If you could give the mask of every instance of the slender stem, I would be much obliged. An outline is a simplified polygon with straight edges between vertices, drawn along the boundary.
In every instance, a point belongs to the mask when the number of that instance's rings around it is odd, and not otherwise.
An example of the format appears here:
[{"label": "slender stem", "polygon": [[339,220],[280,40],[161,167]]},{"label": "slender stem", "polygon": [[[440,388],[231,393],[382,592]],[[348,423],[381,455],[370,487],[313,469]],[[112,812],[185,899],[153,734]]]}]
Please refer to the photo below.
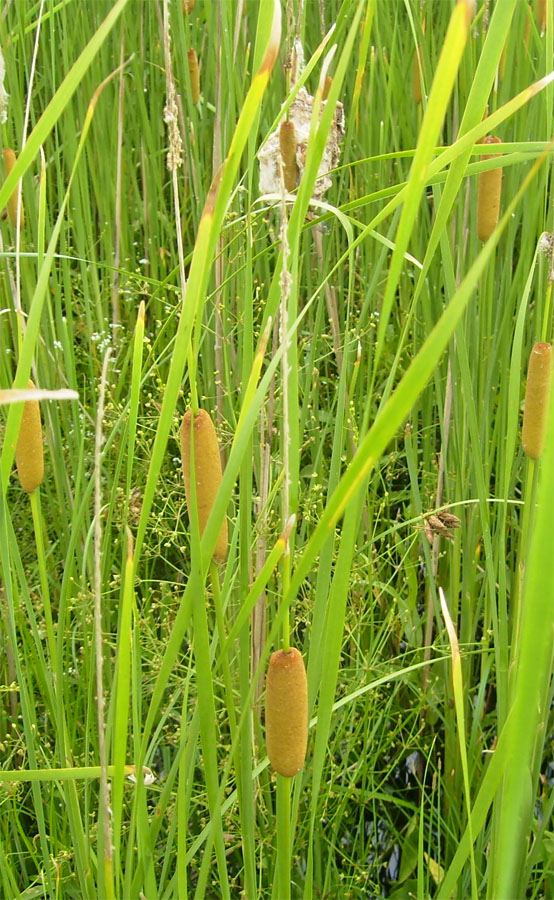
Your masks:
[{"label": "slender stem", "polygon": [[[282,445],[284,478],[283,482],[282,499],[283,528],[290,518],[291,500],[291,478],[290,463],[291,437],[289,413],[289,383],[291,371],[289,357],[291,345],[288,335],[289,329],[289,315],[288,306],[290,291],[290,277],[287,270],[289,251],[287,236],[287,217],[283,177],[281,181],[283,194],[281,214],[281,238],[283,250],[283,255],[281,279],[281,338],[284,348],[282,359],[283,421]],[[289,587],[291,563],[288,543],[282,561],[282,597],[286,596]],[[288,652],[290,645],[290,622],[288,607],[282,623],[282,637],[283,649]]]},{"label": "slender stem", "polygon": [[[220,586],[218,569],[216,563],[212,560],[210,567],[210,579],[212,590],[217,627],[219,638],[219,643],[222,648],[225,644],[226,638]],[[222,664],[226,701],[231,737],[233,740],[236,732],[236,719],[235,708],[233,699],[232,680],[228,656],[226,652],[222,657]]]},{"label": "slender stem", "polygon": [[51,670],[54,676],[55,671],[56,647],[47,573],[43,535],[39,488],[29,495],[30,499],[34,529],[42,599],[46,629]]},{"label": "slender stem", "polygon": [[[291,559],[288,545],[282,559],[282,573],[283,597],[287,595],[290,583]],[[290,607],[287,607],[286,612],[283,618],[282,629],[282,642],[284,651],[288,652],[290,648]]]},{"label": "slender stem", "polygon": [[[186,858],[187,846],[188,820],[187,781],[187,775],[188,763],[187,754],[183,752],[179,765],[177,800],[178,831],[177,838],[177,874],[178,896],[184,900],[189,897]],[[187,723],[187,706],[189,699],[188,690],[184,691],[181,719],[183,723]],[[184,731],[180,740],[184,741]]]},{"label": "slender stem", "polygon": [[[181,202],[179,191],[178,171],[183,162],[182,147],[182,138],[179,132],[179,121],[176,90],[171,57],[171,35],[169,23],[169,7],[168,0],[164,0],[163,9],[163,29],[164,55],[166,71],[166,101],[165,114],[168,127],[169,151],[167,157],[167,167],[171,173],[172,181],[173,210],[175,218],[175,232],[177,244],[181,301],[184,306],[187,283],[185,267],[181,217]],[[191,343],[187,354],[192,413],[196,414],[199,408],[196,385],[196,354]]]},{"label": "slender stem", "polygon": [[552,281],[550,281],[551,273],[549,270],[549,279],[546,293],[544,313],[541,329],[541,341],[544,342],[548,341],[551,320],[552,300]]},{"label": "slender stem", "polygon": [[191,409],[194,417],[199,411],[199,403],[196,382],[196,356],[191,346],[191,348],[188,354],[188,362],[189,382],[191,401]]},{"label": "slender stem", "polygon": [[102,537],[101,514],[101,476],[102,426],[104,415],[104,403],[107,373],[111,350],[109,348],[104,358],[100,386],[96,426],[94,485],[94,509],[95,517],[94,540],[94,602],[96,681],[99,757],[101,773],[100,778],[100,800],[99,819],[100,829],[99,852],[103,849],[103,878],[99,882],[99,889],[104,889],[106,900],[110,900],[115,897],[113,879],[112,854],[111,812],[109,805],[109,788],[107,782],[107,762],[106,758],[103,668],[102,594]]},{"label": "slender stem", "polygon": [[291,894],[290,849],[290,807],[291,779],[278,774],[277,779],[277,862],[278,896],[279,900],[290,900]]},{"label": "slender stem", "polygon": [[515,587],[512,603],[512,618],[513,622],[511,660],[510,668],[512,684],[517,670],[517,661],[519,652],[521,617],[521,600],[523,592],[523,585],[525,574],[525,562],[527,554],[531,516],[535,503],[538,472],[538,467],[533,459],[529,459],[528,464],[525,488],[523,495],[525,499],[522,517],[522,521],[515,575]]}]

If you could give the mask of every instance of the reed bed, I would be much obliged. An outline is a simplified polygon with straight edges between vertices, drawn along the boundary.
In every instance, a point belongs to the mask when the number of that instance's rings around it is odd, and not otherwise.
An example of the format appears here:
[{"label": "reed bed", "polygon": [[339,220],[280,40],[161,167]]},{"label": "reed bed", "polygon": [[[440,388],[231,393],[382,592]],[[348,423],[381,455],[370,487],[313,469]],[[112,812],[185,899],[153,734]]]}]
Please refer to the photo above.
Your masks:
[{"label": "reed bed", "polygon": [[553,5],[520,0],[449,0],[434,4],[326,0],[114,3],[7,4],[0,21],[6,121],[2,121],[0,371],[2,398],[37,381],[45,397],[2,405],[0,468],[0,897],[13,898],[349,898],[553,897],[552,736],[554,465],[552,374],[554,252],[552,195]]}]

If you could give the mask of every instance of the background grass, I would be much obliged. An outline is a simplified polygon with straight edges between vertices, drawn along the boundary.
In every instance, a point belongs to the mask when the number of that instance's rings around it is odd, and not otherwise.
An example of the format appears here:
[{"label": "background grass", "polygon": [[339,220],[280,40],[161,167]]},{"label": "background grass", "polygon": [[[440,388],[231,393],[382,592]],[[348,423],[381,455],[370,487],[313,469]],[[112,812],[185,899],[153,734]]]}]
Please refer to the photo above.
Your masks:
[{"label": "background grass", "polygon": [[[553,437],[537,465],[525,458],[518,438],[528,356],[535,340],[552,340],[551,256],[538,251],[541,234],[552,229],[551,179],[553,8],[548,0],[543,31],[536,4],[521,0],[469,4],[447,0],[284,4],[280,29],[274,2],[197,2],[186,16],[181,2],[6,3],[0,23],[9,105],[1,141],[19,155],[18,166],[0,189],[2,208],[21,175],[26,224],[18,236],[8,220],[1,222],[0,387],[25,386],[30,371],[40,388],[74,388],[80,401],[42,403],[47,474],[32,507],[11,472],[21,406],[4,407],[1,500],[0,897],[309,897],[550,896],[554,893],[551,754]],[[267,762],[255,676],[288,629],[308,668],[311,724],[306,766],[290,785],[290,813]],[[257,152],[294,96],[286,63],[296,37],[305,49],[304,86],[314,95],[327,70],[334,76],[330,100],[314,123],[297,195],[287,201],[286,246],[281,200],[260,198]],[[227,470],[203,541],[188,522],[180,462],[178,425],[192,395],[215,419]],[[476,237],[477,175],[485,166],[475,142],[490,131],[500,137],[504,218],[485,247]],[[345,133],[325,208],[309,203],[337,99],[345,105]],[[95,548],[99,559],[105,722],[99,722],[96,699]],[[174,81],[184,165],[168,171],[167,90]],[[451,538],[424,536],[424,516],[446,507],[461,520]],[[226,565],[209,574],[210,559],[224,514],[229,516],[230,549]],[[105,732],[111,814],[100,803],[99,734]],[[192,105],[186,52],[193,47],[200,57],[201,101]],[[101,371],[109,349],[101,451],[95,454]],[[442,586],[459,643],[460,666],[452,652],[438,597]],[[412,98],[412,58],[419,46],[423,103]],[[264,638],[253,649],[251,611],[265,609]],[[149,767],[155,782],[130,784],[125,766]],[[94,472],[99,475],[101,518],[95,517]]]}]

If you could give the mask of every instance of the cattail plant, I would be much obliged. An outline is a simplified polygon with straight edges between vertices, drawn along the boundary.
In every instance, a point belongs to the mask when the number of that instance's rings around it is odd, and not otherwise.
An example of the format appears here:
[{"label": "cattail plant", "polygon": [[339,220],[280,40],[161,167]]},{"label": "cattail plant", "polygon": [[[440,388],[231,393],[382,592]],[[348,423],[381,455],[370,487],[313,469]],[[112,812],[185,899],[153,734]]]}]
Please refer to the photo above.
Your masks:
[{"label": "cattail plant", "polygon": [[189,73],[191,92],[191,96],[193,105],[197,105],[200,98],[200,83],[198,57],[195,49],[191,49],[187,52]]},{"label": "cattail plant", "polygon": [[[479,240],[487,241],[498,224],[501,198],[502,174],[502,167],[481,172],[479,176],[478,183],[477,218],[477,228]],[[493,144],[500,143],[500,138],[490,135],[483,138],[482,144]],[[483,159],[495,159],[499,154],[483,155]]]},{"label": "cattail plant", "polygon": [[[12,225],[17,228],[18,210],[18,200],[19,188],[17,185],[8,201],[7,208],[8,216]],[[16,156],[14,152],[10,147],[3,150],[3,158],[6,177],[11,173],[16,163]],[[19,220],[20,228],[24,227],[24,213],[21,201],[19,204]]]},{"label": "cattail plant", "polygon": [[[194,415],[190,410],[184,414],[181,429],[181,448],[186,498],[190,517],[192,513],[191,482],[191,427],[193,420],[194,460],[196,476],[196,505],[201,537],[205,528],[222,479],[222,469],[218,441],[213,423],[208,413],[200,408]],[[228,537],[227,523],[225,519],[220,530],[213,557],[217,563],[223,563],[227,557]]]},{"label": "cattail plant", "polygon": [[523,420],[522,441],[525,453],[532,459],[537,459],[541,456],[544,445],[552,371],[552,345],[545,342],[538,342],[533,346],[529,361]]},{"label": "cattail plant", "polygon": [[296,158],[296,152],[297,142],[295,124],[290,120],[281,122],[279,133],[279,143],[283,169],[283,178],[286,191],[290,192],[296,189],[298,172]]},{"label": "cattail plant", "polygon": [[[17,468],[19,480],[24,491],[30,494],[41,484],[44,472],[42,427],[39,404],[38,400],[30,400],[25,402],[15,454]],[[32,380],[28,380],[28,389],[34,389],[35,385]]]},{"label": "cattail plant", "polygon": [[287,651],[281,650],[273,653],[269,662],[266,684],[265,716],[267,752],[272,766],[279,775],[291,777],[297,774],[303,766],[306,754],[308,727],[307,682],[306,672],[302,656],[297,649],[291,648]]}]

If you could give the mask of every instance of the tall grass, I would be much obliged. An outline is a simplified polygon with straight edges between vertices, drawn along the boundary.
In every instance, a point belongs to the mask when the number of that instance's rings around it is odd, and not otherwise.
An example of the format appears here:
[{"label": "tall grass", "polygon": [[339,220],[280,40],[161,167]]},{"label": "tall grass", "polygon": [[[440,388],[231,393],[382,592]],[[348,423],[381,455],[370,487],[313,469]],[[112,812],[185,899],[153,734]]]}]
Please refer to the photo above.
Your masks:
[{"label": "tall grass", "polygon": [[[157,0],[59,4],[7,4],[0,25],[9,104],[1,145],[15,155],[0,187],[1,231],[0,388],[73,389],[78,401],[43,400],[44,481],[28,498],[14,474],[23,403],[2,406],[0,473],[0,804],[0,897],[352,897],[552,897],[552,752],[554,429],[551,400],[541,458],[525,455],[520,430],[529,356],[535,344],[553,343],[552,129],[554,6],[519,0],[439,2],[356,0],[301,3]],[[308,741],[305,765],[293,776],[275,774],[267,756],[262,697],[271,654],[295,647],[307,669]],[[205,410],[214,423],[222,459],[222,483],[199,516],[196,484],[187,504],[181,469],[180,425],[188,408]],[[305,89],[313,99],[306,134],[275,173],[275,192],[260,195],[258,151],[284,142]],[[478,236],[478,179],[500,169],[503,176],[498,225]],[[340,100],[346,113],[338,163],[323,195],[317,179]],[[500,140],[487,160],[480,141],[492,132]],[[226,528],[229,549],[215,549]]]}]

